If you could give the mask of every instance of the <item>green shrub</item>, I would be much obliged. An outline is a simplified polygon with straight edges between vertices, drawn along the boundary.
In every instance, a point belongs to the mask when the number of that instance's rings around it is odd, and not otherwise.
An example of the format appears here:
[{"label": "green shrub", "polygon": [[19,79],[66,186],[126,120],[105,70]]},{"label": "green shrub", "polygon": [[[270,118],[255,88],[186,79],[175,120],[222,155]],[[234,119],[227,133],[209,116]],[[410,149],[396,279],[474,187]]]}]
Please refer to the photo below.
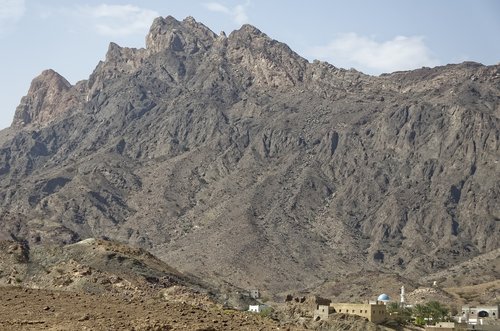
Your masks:
[{"label": "green shrub", "polygon": [[266,308],[262,308],[262,309],[259,313],[260,316],[263,317],[271,317],[271,316],[274,311],[275,310],[271,307],[264,307]]}]

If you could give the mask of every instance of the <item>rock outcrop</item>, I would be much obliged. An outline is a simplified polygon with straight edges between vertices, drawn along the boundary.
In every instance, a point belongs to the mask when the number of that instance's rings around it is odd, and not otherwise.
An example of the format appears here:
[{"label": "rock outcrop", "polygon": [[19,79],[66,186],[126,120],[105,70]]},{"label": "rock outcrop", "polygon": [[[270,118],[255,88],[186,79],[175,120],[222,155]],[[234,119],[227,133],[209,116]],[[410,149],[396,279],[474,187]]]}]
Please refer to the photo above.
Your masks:
[{"label": "rock outcrop", "polygon": [[12,126],[21,127],[31,124],[45,125],[46,124],[62,114],[65,114],[77,107],[81,101],[78,97],[78,93],[73,90],[73,86],[63,77],[56,72],[50,69],[44,71],[36,78],[32,82],[27,95],[23,97],[20,104],[16,110]]}]

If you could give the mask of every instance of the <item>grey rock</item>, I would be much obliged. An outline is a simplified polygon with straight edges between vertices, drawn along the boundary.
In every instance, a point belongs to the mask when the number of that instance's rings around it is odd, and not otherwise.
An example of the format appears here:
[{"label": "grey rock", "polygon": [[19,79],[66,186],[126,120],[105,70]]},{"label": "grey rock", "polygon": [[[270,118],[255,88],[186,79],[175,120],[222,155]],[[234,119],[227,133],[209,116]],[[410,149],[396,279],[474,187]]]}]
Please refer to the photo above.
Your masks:
[{"label": "grey rock", "polygon": [[19,237],[34,243],[54,242],[67,243],[90,237],[104,236],[147,249],[180,270],[208,278],[275,293],[314,287],[326,281],[369,270],[393,272],[415,279],[499,248],[500,236],[500,67],[466,63],[375,76],[338,68],[321,61],[309,62],[249,24],[225,37],[217,35],[190,17],[181,22],[169,17],[155,19],[146,40],[146,49],[127,49],[111,43],[106,57],[87,80],[72,86],[54,72],[38,77],[16,111],[13,127],[0,132],[0,211],[1,217],[0,238]]}]

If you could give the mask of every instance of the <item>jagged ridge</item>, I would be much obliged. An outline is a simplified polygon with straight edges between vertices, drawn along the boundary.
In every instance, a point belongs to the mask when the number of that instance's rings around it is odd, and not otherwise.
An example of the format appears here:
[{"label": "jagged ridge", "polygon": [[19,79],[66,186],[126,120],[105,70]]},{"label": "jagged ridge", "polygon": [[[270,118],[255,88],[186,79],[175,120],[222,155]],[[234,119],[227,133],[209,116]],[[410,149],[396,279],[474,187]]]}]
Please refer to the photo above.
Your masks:
[{"label": "jagged ridge", "polygon": [[[32,242],[68,242],[102,235],[145,247],[181,270],[243,286],[256,286],[275,293],[290,288],[312,287],[348,273],[365,270],[397,271],[413,278],[498,248],[500,181],[494,175],[499,173],[499,67],[467,63],[373,77],[353,70],[343,70],[319,61],[311,63],[249,24],[227,36],[217,35],[190,17],[181,22],[169,17],[156,19],[146,39],[146,49],[123,48],[112,43],[105,58],[86,81],[56,90],[57,100],[76,100],[57,107],[39,107],[23,101],[15,117],[29,112],[31,120],[18,125],[13,138],[6,138],[0,151],[0,183],[2,190],[3,236],[23,237]],[[51,99],[41,98],[40,104],[54,105]],[[26,100],[32,100],[35,92],[30,89]],[[45,86],[54,85],[42,75]]]}]

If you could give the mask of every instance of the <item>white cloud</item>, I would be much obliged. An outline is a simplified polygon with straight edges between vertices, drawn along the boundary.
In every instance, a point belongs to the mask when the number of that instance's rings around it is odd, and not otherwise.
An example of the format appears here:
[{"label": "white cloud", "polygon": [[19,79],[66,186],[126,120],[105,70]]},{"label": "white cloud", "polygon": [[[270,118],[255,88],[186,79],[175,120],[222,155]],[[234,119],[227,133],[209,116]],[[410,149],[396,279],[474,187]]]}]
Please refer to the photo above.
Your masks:
[{"label": "white cloud", "polygon": [[0,33],[4,32],[5,29],[9,27],[9,25],[16,22],[24,15],[25,11],[25,0],[0,0]]},{"label": "white cloud", "polygon": [[228,16],[236,23],[240,25],[248,23],[248,17],[246,13],[246,9],[249,4],[249,0],[245,4],[241,4],[234,7],[235,8],[230,8],[221,4],[217,2],[210,2],[203,5],[210,11],[222,13]]},{"label": "white cloud", "polygon": [[248,17],[246,13],[246,6],[242,5],[238,5],[234,8],[233,13],[233,20],[237,23],[241,25],[247,23],[248,21]]},{"label": "white cloud", "polygon": [[101,4],[96,6],[85,6],[77,7],[78,13],[83,16],[92,20],[92,23],[98,33],[107,36],[125,36],[140,33],[144,34],[150,26],[155,18],[161,16],[155,11],[131,5],[113,5]]},{"label": "white cloud", "polygon": [[225,6],[219,3],[211,2],[212,3],[207,3],[206,2],[205,7],[211,11],[224,13],[225,14],[231,14],[231,12],[228,7]]},{"label": "white cloud", "polygon": [[337,66],[346,68],[353,67],[372,74],[379,74],[385,72],[391,72],[401,70],[407,70],[419,68],[423,66],[434,66],[440,63],[433,55],[429,48],[425,45],[423,36],[397,36],[390,40],[379,42],[371,38],[357,35],[356,33],[339,34],[332,42],[325,46],[314,47],[309,49],[306,53],[311,56],[322,60],[326,60]]}]

